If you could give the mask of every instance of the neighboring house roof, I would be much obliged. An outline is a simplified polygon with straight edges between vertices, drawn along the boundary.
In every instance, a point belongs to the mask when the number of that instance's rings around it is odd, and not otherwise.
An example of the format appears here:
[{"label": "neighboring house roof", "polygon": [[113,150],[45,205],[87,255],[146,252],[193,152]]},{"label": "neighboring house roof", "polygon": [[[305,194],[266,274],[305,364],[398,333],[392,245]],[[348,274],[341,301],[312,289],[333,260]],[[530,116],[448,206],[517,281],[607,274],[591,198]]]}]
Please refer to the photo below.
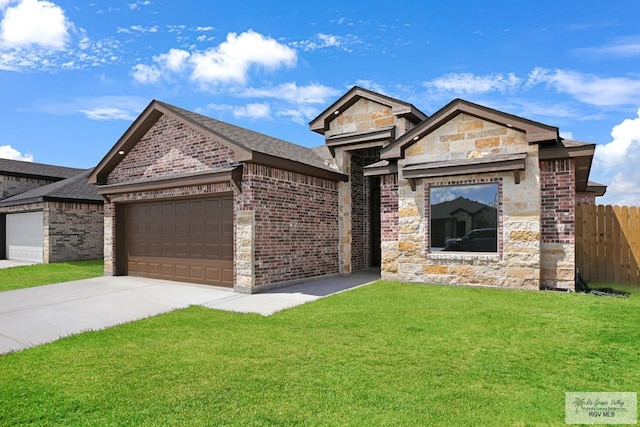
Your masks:
[{"label": "neighboring house roof", "polygon": [[205,134],[209,134],[234,151],[236,162],[249,162],[265,164],[335,180],[344,180],[348,178],[325,163],[312,149],[230,124],[162,102],[154,100],[135,121],[89,176],[90,183],[106,184],[106,177],[117,165],[123,157],[119,152],[128,152],[165,113],[185,123]]},{"label": "neighboring house roof", "polygon": [[389,106],[393,115],[399,117],[405,117],[413,123],[418,123],[426,119],[428,116],[411,104],[385,95],[368,90],[357,86],[355,86],[341,97],[314,119],[309,124],[311,130],[318,133],[323,134],[329,129],[329,124],[335,115],[345,110],[362,98],[371,100],[380,104]]},{"label": "neighboring house roof", "polygon": [[442,219],[451,218],[451,214],[460,210],[468,212],[472,216],[484,209],[489,208],[495,209],[494,207],[462,197],[458,197],[458,198],[432,205],[430,211],[431,219]]},{"label": "neighboring house roof", "polygon": [[33,189],[5,199],[0,202],[0,207],[4,207],[49,201],[97,204],[103,204],[103,199],[97,192],[95,186],[88,183],[87,179],[92,169],[86,169],[72,177]]},{"label": "neighboring house roof", "polygon": [[5,175],[16,176],[55,181],[71,177],[83,171],[83,169],[66,167],[16,160],[4,159],[0,159],[0,175]]},{"label": "neighboring house roof", "polygon": [[404,157],[404,151],[419,140],[455,117],[462,113],[512,128],[525,132],[527,142],[536,143],[557,142],[559,138],[559,131],[557,127],[550,126],[487,107],[461,99],[455,99],[448,104],[404,134],[390,145],[381,150],[381,159],[396,159]]}]

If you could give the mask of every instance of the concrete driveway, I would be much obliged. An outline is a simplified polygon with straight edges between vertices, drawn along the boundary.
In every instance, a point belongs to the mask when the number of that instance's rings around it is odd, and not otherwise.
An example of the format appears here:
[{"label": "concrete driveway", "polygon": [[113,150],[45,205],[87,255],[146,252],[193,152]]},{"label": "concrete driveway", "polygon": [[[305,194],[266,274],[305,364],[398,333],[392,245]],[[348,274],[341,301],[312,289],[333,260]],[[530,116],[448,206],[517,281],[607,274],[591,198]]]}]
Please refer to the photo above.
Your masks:
[{"label": "concrete driveway", "polygon": [[125,276],[113,277],[101,277],[11,291],[0,292],[0,355],[56,340],[63,337],[91,330],[98,330],[194,305],[229,311],[267,315],[377,280],[380,276],[377,271],[358,272],[348,276],[316,280],[253,295],[239,294],[223,288]]}]

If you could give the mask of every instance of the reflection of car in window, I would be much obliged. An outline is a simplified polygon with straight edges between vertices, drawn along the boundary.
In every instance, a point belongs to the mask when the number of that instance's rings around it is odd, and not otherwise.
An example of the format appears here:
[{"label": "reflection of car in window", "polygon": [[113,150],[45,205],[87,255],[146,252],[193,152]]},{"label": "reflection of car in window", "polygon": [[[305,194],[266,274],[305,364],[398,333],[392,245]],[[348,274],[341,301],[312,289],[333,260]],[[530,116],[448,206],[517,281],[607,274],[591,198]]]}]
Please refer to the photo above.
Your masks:
[{"label": "reflection of car in window", "polygon": [[473,229],[462,237],[447,239],[445,242],[445,251],[458,251],[481,252],[497,252],[497,228],[485,228],[481,229]]}]

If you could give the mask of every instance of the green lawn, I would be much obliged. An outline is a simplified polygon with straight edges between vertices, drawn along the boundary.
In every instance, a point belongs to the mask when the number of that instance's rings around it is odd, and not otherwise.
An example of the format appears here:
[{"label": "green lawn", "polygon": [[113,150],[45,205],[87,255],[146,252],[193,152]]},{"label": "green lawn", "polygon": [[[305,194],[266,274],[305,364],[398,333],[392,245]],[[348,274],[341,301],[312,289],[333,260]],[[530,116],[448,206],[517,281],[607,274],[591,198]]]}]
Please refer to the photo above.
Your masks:
[{"label": "green lawn", "polygon": [[265,317],[193,307],[99,332],[87,333],[42,346],[0,357],[0,425],[126,425],[267,426],[308,425],[407,426],[430,425],[564,425],[565,391],[639,391],[640,292],[635,288],[630,299],[546,292],[531,292],[463,287],[427,286],[380,282]]},{"label": "green lawn", "polygon": [[103,275],[103,260],[90,260],[88,261],[76,261],[59,263],[43,264],[28,266],[15,267],[4,269],[0,269],[0,292],[17,289],[82,279],[93,277],[97,277]]}]

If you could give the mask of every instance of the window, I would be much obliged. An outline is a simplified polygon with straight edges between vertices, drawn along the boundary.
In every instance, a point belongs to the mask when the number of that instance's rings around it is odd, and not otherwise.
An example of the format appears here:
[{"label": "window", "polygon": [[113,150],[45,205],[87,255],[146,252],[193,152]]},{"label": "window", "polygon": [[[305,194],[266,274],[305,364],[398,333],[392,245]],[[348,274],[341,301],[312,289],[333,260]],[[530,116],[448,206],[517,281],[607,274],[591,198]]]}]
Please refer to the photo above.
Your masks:
[{"label": "window", "polygon": [[430,200],[430,251],[497,252],[498,220],[498,184],[492,183],[490,184],[479,184],[431,187],[429,196]]}]

